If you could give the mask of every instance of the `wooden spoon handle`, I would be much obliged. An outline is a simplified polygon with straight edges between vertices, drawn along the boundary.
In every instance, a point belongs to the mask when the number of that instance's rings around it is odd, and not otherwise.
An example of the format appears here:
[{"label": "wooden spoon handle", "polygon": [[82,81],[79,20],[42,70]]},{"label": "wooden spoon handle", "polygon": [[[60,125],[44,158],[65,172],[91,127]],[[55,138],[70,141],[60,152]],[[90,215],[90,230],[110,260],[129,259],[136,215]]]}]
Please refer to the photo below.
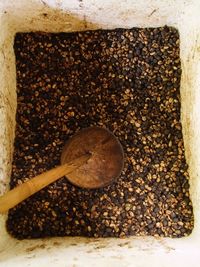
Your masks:
[{"label": "wooden spoon handle", "polygon": [[0,198],[0,213],[3,213],[7,211],[11,208],[15,206],[27,198],[40,190],[63,176],[72,172],[79,167],[85,163],[90,157],[89,153],[84,155],[70,162],[50,170],[31,179],[11,190],[2,196]]}]

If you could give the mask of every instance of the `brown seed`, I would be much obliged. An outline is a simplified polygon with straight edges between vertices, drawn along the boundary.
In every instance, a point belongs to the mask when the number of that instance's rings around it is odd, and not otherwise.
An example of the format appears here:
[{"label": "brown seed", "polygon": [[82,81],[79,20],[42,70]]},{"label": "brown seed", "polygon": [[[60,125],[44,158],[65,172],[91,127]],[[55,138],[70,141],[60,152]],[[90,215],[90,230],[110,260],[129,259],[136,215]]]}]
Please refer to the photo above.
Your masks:
[{"label": "brown seed", "polygon": [[10,211],[7,222],[7,228],[10,234],[20,239],[62,235],[104,237],[108,236],[123,237],[130,235],[145,235],[179,237],[188,235],[192,230],[194,222],[192,207],[189,197],[188,173],[185,161],[184,148],[180,118],[180,88],[181,69],[178,30],[170,27],[142,28],[90,31],[75,33],[16,33],[14,47],[16,58],[17,90],[18,102],[16,118],[17,122],[12,174],[10,184],[11,188],[36,175],[59,164],[59,157],[64,143],[76,132],[83,128],[95,125],[108,128],[118,137],[125,151],[125,167],[119,179],[114,183],[100,190],[83,190],[69,184],[65,178],[61,179],[25,201]]}]

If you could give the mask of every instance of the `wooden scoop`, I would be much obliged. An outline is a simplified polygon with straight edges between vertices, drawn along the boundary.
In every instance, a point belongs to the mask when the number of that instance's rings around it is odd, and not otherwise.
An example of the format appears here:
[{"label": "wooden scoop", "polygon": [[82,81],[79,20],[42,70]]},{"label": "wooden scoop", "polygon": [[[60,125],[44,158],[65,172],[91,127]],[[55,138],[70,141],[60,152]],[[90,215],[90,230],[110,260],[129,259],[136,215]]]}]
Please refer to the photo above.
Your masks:
[{"label": "wooden scoop", "polygon": [[82,165],[73,172],[72,172],[67,175],[67,179],[73,184],[80,187],[85,188],[91,189],[96,188],[103,187],[109,184],[117,178],[120,174],[123,168],[124,160],[124,155],[122,147],[120,143],[114,135],[108,130],[103,128],[97,127],[90,127],[82,130],[76,134],[68,141],[64,147],[61,157],[61,164],[71,161],[89,152],[91,156],[87,163]]},{"label": "wooden scoop", "polygon": [[90,154],[85,155],[65,164],[50,170],[31,179],[11,190],[2,196],[0,198],[0,213],[3,213],[7,211],[11,208],[15,206],[30,196],[34,194],[48,185],[67,174],[74,171],[76,169],[81,165],[82,165],[90,158]]},{"label": "wooden scoop", "polygon": [[114,135],[107,130],[97,127],[91,127],[83,130],[74,136],[66,143],[61,156],[61,163],[62,165],[35,177],[18,186],[0,197],[0,213],[4,213],[38,191],[65,175],[70,182],[80,187],[87,188],[96,188],[108,185],[111,182],[121,173],[123,166],[123,159],[124,157],[121,145]]}]

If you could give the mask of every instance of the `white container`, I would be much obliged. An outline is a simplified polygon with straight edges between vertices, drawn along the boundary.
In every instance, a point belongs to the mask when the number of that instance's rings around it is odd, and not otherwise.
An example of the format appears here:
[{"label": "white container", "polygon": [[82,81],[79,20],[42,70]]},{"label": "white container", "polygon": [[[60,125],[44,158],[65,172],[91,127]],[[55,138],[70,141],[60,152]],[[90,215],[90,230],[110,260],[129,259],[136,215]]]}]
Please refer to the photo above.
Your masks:
[{"label": "white container", "polygon": [[188,237],[179,239],[144,237],[121,239],[116,239],[58,238],[19,241],[9,236],[5,229],[5,222],[6,216],[0,216],[0,267],[25,266],[57,266],[61,267],[96,266],[118,266],[122,267],[133,266],[137,267],[152,266],[200,267],[200,261],[200,141],[200,27],[200,0],[194,0],[123,0],[119,1],[109,0],[39,0],[0,0],[0,7],[0,130],[0,194],[4,192],[8,184],[11,168],[15,123],[16,101],[16,85],[15,62],[13,47],[14,33],[21,31],[42,31],[57,32],[62,31],[66,32],[80,30],[101,28],[132,27],[154,27],[167,25],[176,27],[180,31],[182,72],[181,89],[181,98],[182,106],[181,113],[187,161],[189,165],[190,181],[190,191],[194,209],[195,225],[192,234]]}]

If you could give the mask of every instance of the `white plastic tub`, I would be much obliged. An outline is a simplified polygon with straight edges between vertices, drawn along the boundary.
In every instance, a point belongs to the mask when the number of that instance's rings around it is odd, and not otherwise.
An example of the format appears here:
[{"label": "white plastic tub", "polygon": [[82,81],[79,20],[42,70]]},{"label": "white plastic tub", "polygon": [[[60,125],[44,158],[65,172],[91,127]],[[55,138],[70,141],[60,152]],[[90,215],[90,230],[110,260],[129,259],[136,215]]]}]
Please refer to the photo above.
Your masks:
[{"label": "white plastic tub", "polygon": [[153,27],[166,25],[178,27],[180,33],[182,70],[181,93],[182,108],[181,110],[183,130],[187,161],[189,165],[190,181],[190,191],[194,209],[195,225],[193,232],[189,237],[179,239],[159,238],[147,237],[120,239],[53,238],[49,239],[19,241],[12,238],[5,231],[5,216],[0,216],[0,267],[15,266],[58,266],[62,267],[93,266],[118,266],[122,267],[133,266],[137,267],[150,266],[168,266],[195,267],[200,266],[200,145],[200,20],[200,0],[194,0],[139,0],[123,0],[119,1],[91,0],[0,0],[0,136],[0,194],[4,192],[8,184],[11,168],[15,123],[16,101],[16,80],[13,42],[15,33],[21,31],[48,31],[52,32],[80,30],[102,28],[129,27]]}]

